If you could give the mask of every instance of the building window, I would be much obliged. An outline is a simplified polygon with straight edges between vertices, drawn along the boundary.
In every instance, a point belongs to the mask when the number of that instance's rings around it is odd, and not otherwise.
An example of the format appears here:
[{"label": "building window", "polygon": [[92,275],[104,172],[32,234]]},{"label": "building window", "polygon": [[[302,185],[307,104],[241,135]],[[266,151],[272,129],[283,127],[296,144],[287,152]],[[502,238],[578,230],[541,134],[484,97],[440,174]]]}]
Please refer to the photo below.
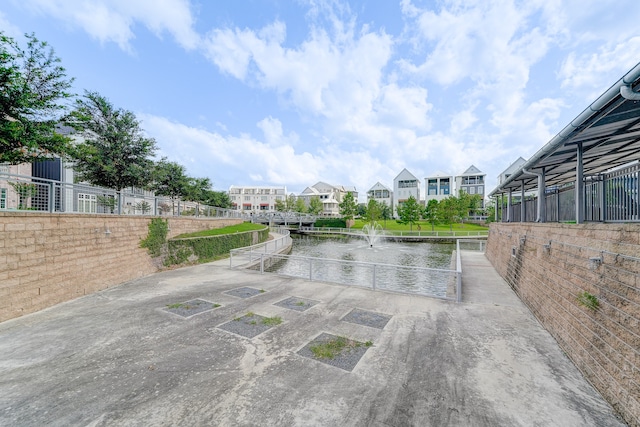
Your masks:
[{"label": "building window", "polygon": [[8,163],[0,163],[0,173],[9,173],[9,167],[10,167]]},{"label": "building window", "polygon": [[413,188],[417,187],[417,181],[415,180],[401,180],[399,181],[398,182],[398,188]]},{"label": "building window", "polygon": [[244,199],[246,201],[250,201],[251,199],[251,197],[249,196],[245,196]]},{"label": "building window", "polygon": [[78,212],[83,213],[96,213],[97,203],[97,199],[95,194],[78,193]]},{"label": "building window", "polygon": [[476,187],[472,187],[474,186],[470,187],[469,188],[469,194],[474,195],[472,194],[476,194]]},{"label": "building window", "polygon": [[5,188],[0,188],[0,209],[6,209],[7,207],[7,189]]}]

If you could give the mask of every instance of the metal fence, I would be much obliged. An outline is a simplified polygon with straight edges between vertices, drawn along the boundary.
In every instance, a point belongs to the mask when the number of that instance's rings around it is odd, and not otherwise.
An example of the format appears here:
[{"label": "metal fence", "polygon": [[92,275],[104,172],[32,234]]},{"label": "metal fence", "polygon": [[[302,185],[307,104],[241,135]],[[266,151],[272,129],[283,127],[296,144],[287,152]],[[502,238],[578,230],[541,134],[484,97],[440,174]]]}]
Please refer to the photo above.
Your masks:
[{"label": "metal fence", "polygon": [[[258,245],[232,250],[230,254],[230,268],[253,268],[261,273],[272,272],[289,277],[303,278],[312,281],[322,281],[354,286],[427,296],[460,302],[462,293],[462,275],[461,250],[469,250],[484,251],[486,247],[486,240],[470,239],[472,240],[458,239],[456,244],[455,269],[440,269],[323,258],[289,255],[278,253],[285,247],[291,245],[292,241],[286,229],[274,229],[278,233],[282,233],[281,237]],[[281,267],[285,262],[287,266],[285,272]]]},{"label": "metal fence", "polygon": [[83,184],[75,184],[28,176],[4,173],[0,172],[0,210],[32,212],[138,215],[188,215],[195,216],[241,218],[247,220],[247,216],[240,212],[234,210],[209,206],[177,198],[157,197],[150,192],[139,189],[125,189],[120,191]]},{"label": "metal fence", "polygon": [[[584,188],[584,206],[585,220],[595,222],[640,222],[640,164],[635,164],[624,168],[604,174],[586,177]],[[547,189],[545,196],[545,204],[546,222],[570,222],[576,220],[576,190],[575,185],[571,184],[564,187]],[[537,220],[537,196],[525,197],[523,213],[521,200],[512,204],[509,213],[503,203],[502,221],[521,222],[533,222]]]},{"label": "metal fence", "polygon": [[[410,231],[384,230],[381,235],[384,237],[475,237],[479,236],[484,237],[488,236],[488,230],[464,231],[465,230],[445,231]],[[359,229],[320,227],[298,227],[300,231],[308,233],[329,234],[363,235],[362,231]]]}]

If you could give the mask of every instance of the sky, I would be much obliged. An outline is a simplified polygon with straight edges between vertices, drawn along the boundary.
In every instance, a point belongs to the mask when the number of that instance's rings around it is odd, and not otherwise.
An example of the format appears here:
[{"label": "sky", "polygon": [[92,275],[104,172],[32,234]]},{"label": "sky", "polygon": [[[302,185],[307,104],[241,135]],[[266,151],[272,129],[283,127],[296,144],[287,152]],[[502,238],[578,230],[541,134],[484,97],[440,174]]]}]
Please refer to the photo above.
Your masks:
[{"label": "sky", "polygon": [[379,182],[393,189],[393,179],[405,168],[421,180],[437,173],[458,175],[472,165],[487,174],[487,193],[496,186],[497,176],[519,157],[528,159],[640,60],[640,11],[635,0],[399,0],[3,0],[0,4],[0,30],[22,42],[27,32],[50,44],[73,80],[74,92],[97,91],[116,107],[135,112],[146,134],[157,141],[159,156],[184,165],[189,176],[210,178],[216,191],[226,191],[231,186],[286,186],[288,192],[297,194],[321,180],[333,185],[355,186],[363,203],[368,190]]}]

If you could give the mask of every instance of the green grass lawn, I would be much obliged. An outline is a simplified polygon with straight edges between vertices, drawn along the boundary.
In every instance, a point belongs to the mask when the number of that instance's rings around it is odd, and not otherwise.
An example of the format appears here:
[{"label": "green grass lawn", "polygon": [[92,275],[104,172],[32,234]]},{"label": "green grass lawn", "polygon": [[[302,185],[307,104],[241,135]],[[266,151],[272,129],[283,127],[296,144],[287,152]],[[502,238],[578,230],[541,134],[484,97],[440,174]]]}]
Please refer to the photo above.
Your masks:
[{"label": "green grass lawn", "polygon": [[[400,224],[393,220],[387,220],[386,223],[382,220],[377,222],[382,226],[384,230],[395,231],[410,231],[410,227],[409,224]],[[457,223],[452,225],[452,231],[487,231],[488,226],[469,223],[461,224]],[[413,225],[413,232],[418,231],[418,225],[420,225],[422,231],[432,231],[432,227],[431,224],[426,221],[421,221]],[[435,225],[433,231],[450,231],[450,225]],[[360,219],[357,219],[354,226],[351,228],[361,229],[367,222]]]},{"label": "green grass lawn", "polygon": [[255,224],[247,222],[243,223],[226,227],[201,231],[192,233],[188,233],[182,234],[176,237],[177,238],[205,237],[217,235],[230,234],[240,232],[252,231],[257,230],[262,230],[267,226],[263,224]]}]

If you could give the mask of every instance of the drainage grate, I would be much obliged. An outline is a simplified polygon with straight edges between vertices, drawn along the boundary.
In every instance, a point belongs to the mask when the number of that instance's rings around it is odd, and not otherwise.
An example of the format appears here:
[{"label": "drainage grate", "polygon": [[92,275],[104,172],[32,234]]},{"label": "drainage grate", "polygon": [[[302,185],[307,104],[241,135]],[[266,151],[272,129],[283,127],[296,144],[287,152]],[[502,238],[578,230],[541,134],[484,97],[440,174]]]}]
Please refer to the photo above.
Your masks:
[{"label": "drainage grate", "polygon": [[188,317],[204,312],[205,312],[221,306],[218,304],[213,303],[200,299],[196,299],[185,302],[177,303],[167,305],[164,310],[184,317]]},{"label": "drainage grate", "polygon": [[354,309],[346,315],[340,320],[348,322],[379,329],[383,329],[391,318],[392,316],[374,312],[358,309]]},{"label": "drainage grate", "polygon": [[370,346],[374,345],[371,342],[363,343],[344,337],[326,333],[322,333],[296,353],[298,354],[347,371],[352,371]]},{"label": "drainage grate", "polygon": [[246,315],[236,318],[233,320],[218,326],[217,328],[249,338],[252,338],[268,330],[282,322],[282,318],[276,317],[269,318],[252,313],[247,313]]},{"label": "drainage grate", "polygon": [[225,294],[241,298],[249,298],[262,293],[267,292],[262,289],[257,289],[249,287],[241,287],[243,288],[238,288],[223,292]]},{"label": "drainage grate", "polygon": [[274,305],[292,310],[299,311],[305,311],[310,308],[319,303],[318,301],[303,298],[295,297],[291,297],[284,300],[278,302],[274,304]]}]

